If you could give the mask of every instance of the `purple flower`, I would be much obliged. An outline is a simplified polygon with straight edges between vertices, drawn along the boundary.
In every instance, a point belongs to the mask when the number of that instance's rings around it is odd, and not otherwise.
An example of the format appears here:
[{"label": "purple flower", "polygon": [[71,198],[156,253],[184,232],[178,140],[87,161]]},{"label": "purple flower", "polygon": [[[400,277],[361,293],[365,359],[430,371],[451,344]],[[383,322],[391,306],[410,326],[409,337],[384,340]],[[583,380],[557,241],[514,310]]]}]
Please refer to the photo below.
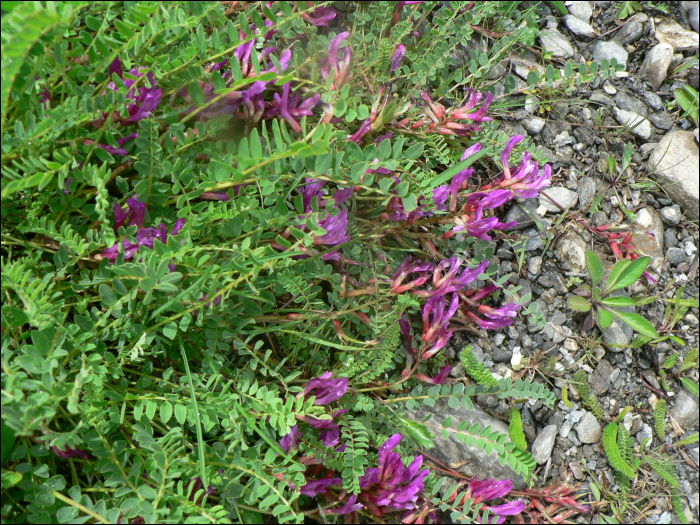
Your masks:
[{"label": "purple flower", "polygon": [[283,437],[280,442],[280,447],[286,452],[293,448],[297,447],[304,433],[299,431],[298,425],[294,425],[291,429],[291,432]]},{"label": "purple flower", "polygon": [[303,396],[311,395],[316,397],[314,405],[326,405],[341,398],[347,390],[348,386],[348,378],[341,378],[331,379],[332,373],[329,371],[321,376],[309,381],[303,391]]},{"label": "purple flower", "polygon": [[[122,119],[119,115],[115,114],[114,118],[124,123],[133,123],[149,117],[159,104],[162,96],[162,90],[155,87],[155,80],[152,72],[148,70],[147,77],[150,87],[143,85],[138,87],[139,92],[138,96],[136,95],[135,80],[128,78],[124,79],[120,57],[117,57],[110,66],[110,74],[117,74],[123,81],[127,89],[127,99],[133,100],[132,104],[127,105],[127,110],[129,114],[128,118]],[[131,69],[130,74],[139,78],[146,74],[147,68],[137,68]],[[110,82],[107,87],[113,91],[117,91],[116,83]]]},{"label": "purple flower", "polygon": [[60,457],[66,459],[76,458],[80,458],[86,460],[90,460],[90,455],[86,452],[80,449],[71,447],[66,444],[65,449],[61,449],[56,446],[49,446],[50,450]]},{"label": "purple flower", "polygon": [[391,67],[391,71],[394,72],[399,68],[405,56],[407,50],[405,45],[399,44],[397,47],[395,52],[392,58]]},{"label": "purple flower", "polygon": [[228,193],[205,192],[199,197],[203,200],[215,201],[219,201],[226,202],[230,200]]},{"label": "purple flower", "polygon": [[493,93],[489,92],[487,93],[481,108],[474,112],[469,112],[481,98],[481,94],[476,94],[472,92],[469,102],[466,106],[458,109],[452,113],[452,117],[459,119],[466,119],[478,123],[492,121],[494,118],[485,116],[488,109],[493,100]]},{"label": "purple flower", "polygon": [[[423,263],[419,260],[412,262],[411,256],[408,256],[397,269],[392,278],[392,287],[391,289],[393,293],[403,293],[423,284],[429,280],[434,267],[432,263]],[[411,273],[418,273],[422,274],[417,279],[407,284],[402,284],[404,279]]]},{"label": "purple flower", "polygon": [[291,83],[284,84],[282,96],[276,93],[274,94],[274,98],[277,103],[278,110],[283,119],[291,125],[294,130],[298,133],[302,131],[301,126],[294,117],[309,116],[313,114],[312,110],[316,105],[320,99],[320,94],[317,94],[310,98],[302,102],[299,93],[295,92],[290,102],[289,96],[291,88]]},{"label": "purple flower", "polygon": [[513,193],[509,190],[494,190],[489,193],[481,192],[473,193],[468,196],[467,201],[468,205],[477,205],[484,209],[494,209],[513,199]]},{"label": "purple flower", "polygon": [[330,21],[334,19],[337,15],[337,10],[331,6],[319,7],[309,13],[302,13],[301,17],[308,22],[315,26],[328,26]]},{"label": "purple flower", "polygon": [[505,497],[513,488],[513,482],[511,479],[501,480],[486,479],[479,481],[476,477],[472,479],[469,485],[472,499],[473,498],[478,502],[501,498]]},{"label": "purple flower", "polygon": [[423,308],[423,332],[422,341],[427,342],[435,341],[440,333],[444,333],[445,328],[450,320],[456,312],[459,305],[459,296],[454,292],[449,306],[446,311],[446,301],[445,296],[438,296],[430,297],[426,302]]},{"label": "purple flower", "polygon": [[195,497],[198,491],[204,489],[203,484],[200,477],[194,477],[189,480],[187,487],[188,490],[190,485],[192,485],[192,490],[189,497],[189,501],[193,501],[197,505],[201,506],[204,499],[205,495],[211,495],[215,491],[215,487],[212,485],[210,485],[204,494],[203,492],[195,502]]},{"label": "purple flower", "polygon": [[433,191],[433,201],[435,205],[437,210],[442,211],[449,211],[449,206],[447,202],[451,194],[451,189],[450,185],[443,185],[436,187]]},{"label": "purple flower", "polygon": [[318,245],[329,245],[331,246],[349,241],[352,238],[347,234],[348,218],[348,214],[347,210],[342,210],[334,217],[329,214],[323,219],[319,221],[318,225],[326,231],[327,233],[319,237],[314,238],[313,244]]},{"label": "purple flower", "polygon": [[328,182],[322,180],[306,178],[305,180],[307,184],[299,189],[300,193],[302,194],[303,200],[304,212],[309,213],[313,211],[311,205],[314,196],[318,196],[319,201],[324,194],[321,190]]},{"label": "purple flower", "polygon": [[451,365],[447,364],[440,373],[439,373],[433,378],[428,377],[420,373],[416,374],[416,378],[422,381],[430,383],[435,385],[440,384],[446,384],[448,375],[451,370]]},{"label": "purple flower", "polygon": [[[213,303],[217,305],[221,303],[222,299],[222,295],[218,295],[213,301]],[[199,302],[203,302],[207,300],[209,296],[209,293],[205,293],[202,298],[199,299]],[[212,302],[212,301],[209,301],[203,306],[207,307],[211,306]],[[173,271],[175,270],[170,270]]]},{"label": "purple flower", "polygon": [[413,338],[410,332],[411,325],[409,319],[403,313],[399,321],[399,324],[402,335],[404,338],[404,347],[408,358],[412,359],[413,355],[413,350],[412,346],[413,342]]},{"label": "purple flower", "polygon": [[142,229],[146,210],[146,204],[139,201],[138,198],[134,197],[127,199],[127,207],[124,211],[119,203],[115,203],[113,207],[115,218],[114,228],[116,232],[126,221],[126,219],[130,217],[130,226],[137,225],[138,229]]},{"label": "purple flower", "polygon": [[466,160],[473,155],[474,155],[479,152],[482,148],[482,144],[480,143],[475,143],[475,144],[466,149],[462,157],[461,156],[461,161],[465,161]]},{"label": "purple flower", "polygon": [[364,144],[363,138],[366,134],[370,132],[372,127],[372,122],[371,117],[364,120],[359,129],[348,138],[348,141],[352,141],[358,144]]},{"label": "purple flower", "polygon": [[356,504],[357,496],[353,494],[341,507],[336,510],[328,510],[324,512],[327,514],[333,514],[344,515],[363,508],[363,504],[357,503]]},{"label": "purple flower", "polygon": [[[120,147],[116,147],[108,145],[100,144],[96,144],[96,146],[107,151],[111,154],[115,154],[124,156],[128,154],[128,152],[125,148],[121,147],[127,141],[133,138],[138,138],[138,133],[133,133],[125,137],[121,138],[116,141]],[[91,145],[96,143],[93,140],[89,139],[85,139],[83,142],[84,145]]]},{"label": "purple flower", "polygon": [[375,138],[375,142],[378,146],[383,140],[392,139],[393,137],[393,132],[389,132],[386,134],[381,136],[376,139]]},{"label": "purple flower", "polygon": [[342,484],[342,478],[338,477],[333,478],[325,478],[317,480],[313,480],[309,481],[300,489],[300,493],[307,496],[314,497],[321,492],[325,492],[329,487]]},{"label": "purple flower", "polygon": [[338,34],[329,44],[328,50],[329,56],[323,63],[321,70],[321,74],[325,80],[330,76],[331,69],[334,73],[334,77],[332,89],[336,90],[343,86],[349,78],[349,73],[352,57],[352,53],[349,47],[343,47],[343,58],[339,60],[340,47],[343,41],[351,35],[348,31]]},{"label": "purple flower", "polygon": [[336,205],[340,205],[350,199],[354,191],[355,187],[348,187],[350,188],[341,189],[336,191],[332,198],[335,202]]}]

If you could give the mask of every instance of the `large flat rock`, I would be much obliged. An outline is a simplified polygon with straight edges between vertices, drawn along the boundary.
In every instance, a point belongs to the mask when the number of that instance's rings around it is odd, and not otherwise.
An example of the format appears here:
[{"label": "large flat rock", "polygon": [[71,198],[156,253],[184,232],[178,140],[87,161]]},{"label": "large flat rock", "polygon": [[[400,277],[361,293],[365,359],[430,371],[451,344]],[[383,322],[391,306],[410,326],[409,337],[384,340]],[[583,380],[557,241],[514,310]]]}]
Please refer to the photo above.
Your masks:
[{"label": "large flat rock", "polygon": [[653,172],[660,181],[664,190],[679,204],[684,212],[693,220],[699,220],[700,166],[698,145],[695,140],[693,133],[685,131],[675,131],[667,134],[658,144],[650,156],[648,163],[650,173]]}]

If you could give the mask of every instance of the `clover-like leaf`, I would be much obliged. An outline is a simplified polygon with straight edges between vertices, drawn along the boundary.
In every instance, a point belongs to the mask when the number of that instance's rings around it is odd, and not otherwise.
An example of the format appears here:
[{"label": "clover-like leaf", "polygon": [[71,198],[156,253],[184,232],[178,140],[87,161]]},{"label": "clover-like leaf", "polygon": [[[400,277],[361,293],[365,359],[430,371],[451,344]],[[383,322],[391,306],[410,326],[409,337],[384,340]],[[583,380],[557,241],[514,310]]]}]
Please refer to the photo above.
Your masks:
[{"label": "clover-like leaf", "polygon": [[591,304],[587,298],[576,295],[574,295],[569,297],[568,302],[571,309],[576,311],[587,312],[591,310]]}]

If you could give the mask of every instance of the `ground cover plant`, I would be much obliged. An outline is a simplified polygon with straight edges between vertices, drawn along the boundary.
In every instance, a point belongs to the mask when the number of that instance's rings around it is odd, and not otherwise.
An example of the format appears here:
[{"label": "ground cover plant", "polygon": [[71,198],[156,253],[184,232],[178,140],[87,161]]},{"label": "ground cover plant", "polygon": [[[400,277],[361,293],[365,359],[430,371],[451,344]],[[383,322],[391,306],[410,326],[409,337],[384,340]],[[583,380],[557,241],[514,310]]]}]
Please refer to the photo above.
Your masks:
[{"label": "ground cover plant", "polygon": [[[535,6],[516,2],[21,2],[3,5],[2,126],[2,518],[6,523],[303,522],[502,522],[507,518],[535,521],[545,502],[560,520],[591,511],[568,487],[536,489],[536,460],[528,450],[519,407],[527,400],[553,408],[558,403],[551,384],[490,374],[469,347],[460,356],[467,378],[455,378],[444,351],[458,333],[493,333],[524,316],[532,325],[545,325],[537,304],[494,265],[493,239],[523,242],[504,217],[505,204],[537,197],[552,184],[552,168],[524,135],[499,130],[499,115],[508,112],[487,77],[505,55],[532,46],[538,26]],[[449,436],[494,456],[530,486],[517,492],[513,479],[470,479],[454,484],[426,459],[437,435]],[[480,395],[494,395],[511,403],[509,433],[465,420],[415,420],[412,409],[442,402],[469,410]],[[642,275],[649,258],[624,259],[626,287]],[[598,325],[610,299],[594,289],[592,301],[578,300],[579,310],[598,308]],[[562,70],[572,85],[599,71],[597,66]],[[606,443],[621,444],[624,463],[629,446],[610,423]],[[660,335],[638,315],[637,330],[649,339]],[[488,52],[470,44],[476,35],[491,38]],[[591,259],[594,288],[602,274],[602,262]],[[563,75],[547,71],[543,90]]]}]

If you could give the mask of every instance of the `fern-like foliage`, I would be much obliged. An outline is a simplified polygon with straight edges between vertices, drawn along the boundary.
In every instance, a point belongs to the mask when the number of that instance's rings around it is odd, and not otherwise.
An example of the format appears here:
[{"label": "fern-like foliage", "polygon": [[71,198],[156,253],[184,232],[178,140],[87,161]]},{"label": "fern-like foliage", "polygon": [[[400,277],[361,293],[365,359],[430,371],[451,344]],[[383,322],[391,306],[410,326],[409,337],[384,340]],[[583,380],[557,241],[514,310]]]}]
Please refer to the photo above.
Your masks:
[{"label": "fern-like foliage", "polygon": [[375,347],[370,350],[362,351],[357,352],[351,359],[345,362],[345,366],[339,371],[339,375],[343,377],[352,377],[354,382],[361,383],[366,383],[374,380],[395,366],[394,361],[395,354],[399,348],[401,335],[399,325],[396,322],[388,327],[383,338],[381,346]]},{"label": "fern-like foliage", "polygon": [[618,423],[609,423],[606,427],[603,433],[603,442],[605,451],[609,462],[617,472],[618,471],[627,477],[631,479],[635,477],[635,469],[626,461],[622,457],[618,444]]},{"label": "fern-like foliage", "polygon": [[514,442],[519,450],[527,450],[527,443],[523,428],[522,419],[520,411],[515,407],[513,407],[510,412],[509,436],[512,442]]},{"label": "fern-like foliage", "polygon": [[680,373],[691,368],[698,368],[700,363],[699,356],[699,348],[696,347],[687,354],[683,360],[683,363],[680,369]]},{"label": "fern-like foliage", "polygon": [[697,383],[691,379],[686,377],[681,377],[681,381],[686,388],[696,397],[700,397],[699,393],[700,388],[698,383]]},{"label": "fern-like foliage", "polygon": [[341,442],[348,447],[343,451],[342,462],[342,470],[343,488],[352,493],[358,494],[360,490],[359,479],[364,474],[368,462],[367,457],[369,445],[369,435],[367,430],[360,420],[342,418],[339,423],[341,431]]},{"label": "fern-like foliage", "polygon": [[670,485],[675,488],[678,488],[680,485],[680,481],[677,475],[673,472],[665,465],[654,459],[648,458],[644,461],[650,467]]},{"label": "fern-like foliage", "polygon": [[679,354],[675,353],[671,355],[670,355],[661,366],[661,368],[666,369],[670,369],[678,363],[680,358]]},{"label": "fern-like foliage", "polygon": [[570,400],[568,394],[568,388],[565,384],[562,387],[562,400],[567,407],[572,408],[573,404]]},{"label": "fern-like foliage", "polygon": [[466,373],[480,385],[497,386],[498,382],[493,376],[474,355],[471,349],[471,346],[467,346],[461,351],[460,360],[464,368]]},{"label": "fern-like foliage", "polygon": [[578,383],[578,387],[584,406],[599,419],[603,419],[604,415],[603,411],[595,395],[591,392],[585,371],[580,370],[574,375],[574,380]]},{"label": "fern-like foliage", "polygon": [[658,401],[654,410],[654,414],[655,428],[658,436],[661,441],[665,440],[666,434],[665,422],[666,410],[667,405],[666,400],[663,399]]},{"label": "fern-like foliage", "polygon": [[678,494],[674,494],[671,499],[673,504],[674,512],[679,520],[682,524],[686,524],[690,523],[685,513],[683,502]]}]

